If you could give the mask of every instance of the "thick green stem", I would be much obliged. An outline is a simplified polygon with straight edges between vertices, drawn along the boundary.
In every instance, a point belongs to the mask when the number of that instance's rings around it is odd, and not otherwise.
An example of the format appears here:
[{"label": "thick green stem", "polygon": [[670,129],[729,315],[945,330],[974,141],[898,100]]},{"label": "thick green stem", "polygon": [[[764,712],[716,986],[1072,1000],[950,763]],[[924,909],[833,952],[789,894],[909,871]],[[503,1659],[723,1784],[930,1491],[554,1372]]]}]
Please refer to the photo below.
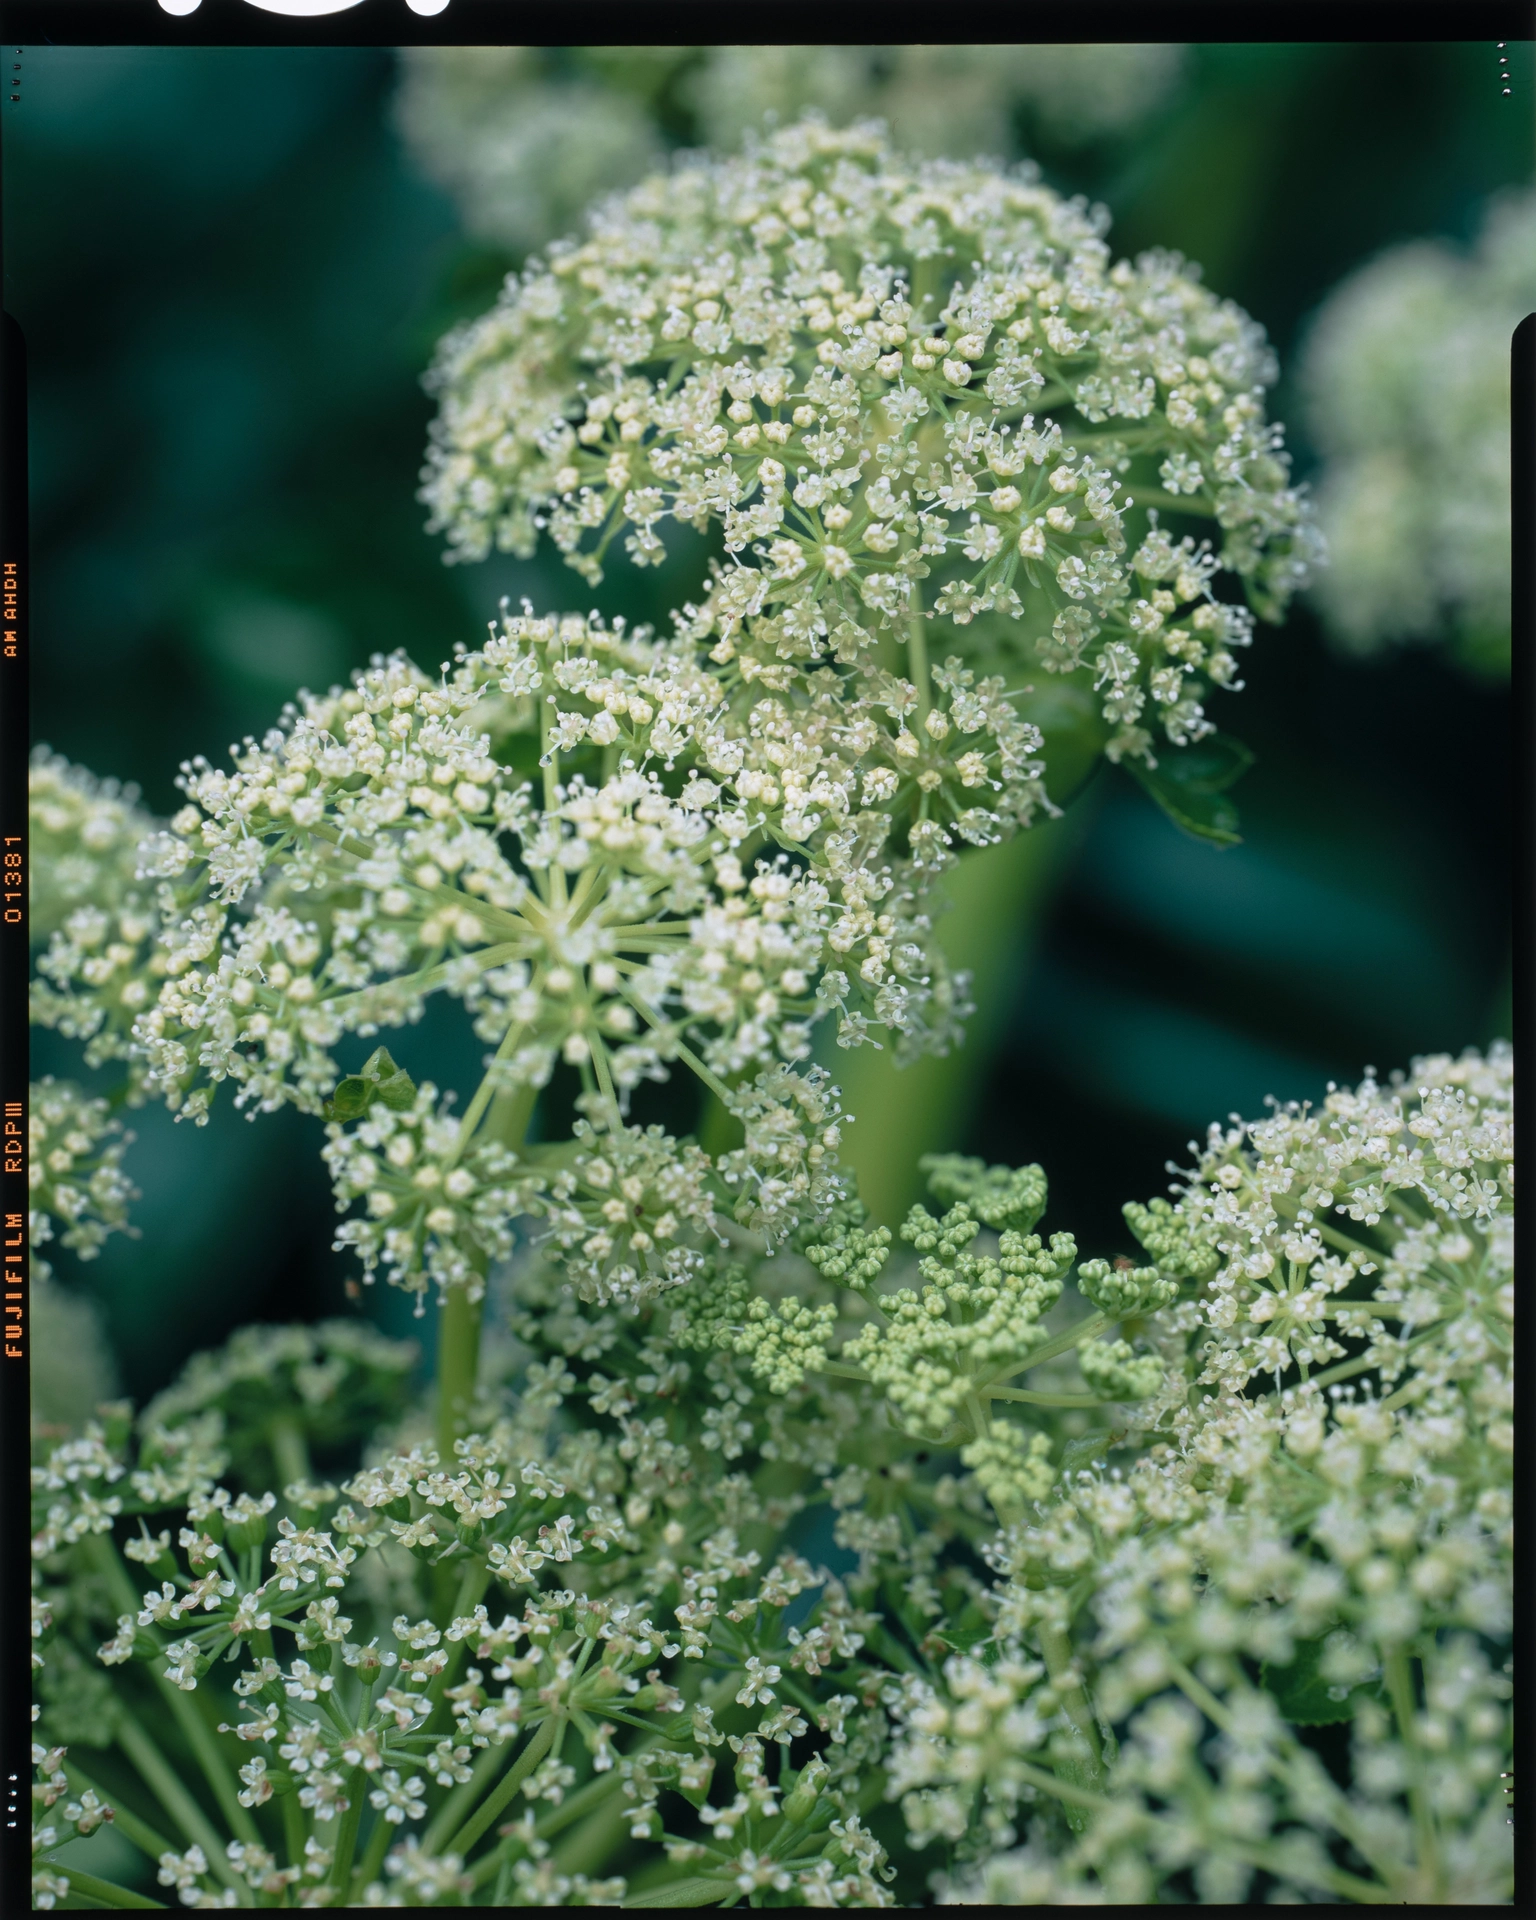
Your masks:
[{"label": "thick green stem", "polygon": [[687,1908],[719,1903],[738,1897],[734,1881],[728,1877],[707,1878],[697,1877],[670,1883],[643,1893],[629,1896],[623,1903],[627,1908]]},{"label": "thick green stem", "polygon": [[349,1890],[348,1905],[358,1905],[367,1889],[379,1876],[394,1828],[381,1814],[375,1824]]},{"label": "thick green stem", "polygon": [[1000,1019],[1027,964],[1045,904],[1078,834],[1080,808],[1067,820],[1041,822],[1001,846],[965,853],[936,889],[951,909],[935,915],[935,938],[953,970],[969,972],[977,1012],[966,1021],[966,1041],[942,1057],[929,1054],[898,1068],[891,1047],[839,1048],[833,1020],[823,1024],[816,1055],[842,1088],[844,1110],[857,1117],[847,1130],[842,1157],[857,1176],[859,1194],[876,1219],[894,1227],[922,1192],[918,1163],[923,1154],[950,1148],[964,1132],[977,1081],[992,1059]]},{"label": "thick green stem", "polygon": [[497,1818],[547,1753],[564,1723],[561,1715],[551,1715],[533,1734],[509,1772],[476,1813],[454,1836],[447,1849],[463,1857]]},{"label": "thick green stem", "polygon": [[912,679],[918,694],[918,718],[925,717],[933,703],[926,644],[926,633],[923,615],[920,609],[914,608],[909,618],[908,631],[908,650]]},{"label": "thick green stem", "polygon": [[347,1886],[351,1877],[352,1861],[363,1812],[367,1781],[361,1769],[354,1769],[348,1781],[348,1803],[341,1819],[328,1881],[331,1887],[340,1890]]},{"label": "thick green stem", "polygon": [[248,1891],[228,1862],[224,1845],[206,1814],[192,1796],[151,1737],[134,1719],[125,1716],[119,1725],[117,1737],[122,1751],[189,1840],[203,1849],[211,1870],[242,1896],[242,1904],[249,1904]]},{"label": "thick green stem", "polygon": [[627,1807],[620,1790],[622,1783],[615,1773],[610,1792],[553,1851],[553,1862],[562,1874],[586,1873],[595,1875],[614,1854],[627,1832]]},{"label": "thick green stem", "polygon": [[439,1316],[437,1380],[438,1391],[437,1450],[444,1467],[451,1471],[454,1458],[454,1442],[467,1432],[477,1377],[483,1298],[471,1301],[467,1286],[451,1287]]},{"label": "thick green stem", "polygon": [[[1103,1769],[1098,1729],[1086,1690],[1076,1669],[1070,1639],[1065,1629],[1053,1623],[1039,1622],[1036,1630],[1048,1670],[1061,1698],[1064,1711],[1087,1752],[1066,1762],[1065,1774],[1077,1786],[1096,1793],[1103,1785]],[[1067,1813],[1068,1824],[1080,1832],[1088,1825],[1084,1810],[1068,1806]]]},{"label": "thick green stem", "polygon": [[292,1416],[282,1415],[273,1418],[268,1427],[268,1435],[281,1483],[307,1482],[310,1478],[311,1466],[307,1447],[301,1427]]},{"label": "thick green stem", "polygon": [[[1005,1369],[996,1378],[1001,1380],[1032,1369],[1075,1348],[1087,1339],[1095,1339],[1113,1323],[1112,1317],[1102,1313],[1096,1313],[1076,1323],[1031,1352],[1026,1359]],[[996,1389],[989,1380],[981,1383],[982,1390],[996,1393]]]},{"label": "thick green stem", "polygon": [[110,1908],[147,1909],[164,1909],[165,1903],[123,1888],[73,1866],[49,1863],[52,1871],[59,1873],[68,1879],[72,1893],[97,1902]]},{"label": "thick green stem", "polygon": [[1095,1394],[1066,1392],[1053,1394],[1020,1389],[982,1389],[986,1398],[1048,1407],[1077,1408],[1089,1409],[1111,1404]]},{"label": "thick green stem", "polygon": [[280,1799],[285,1845],[290,1866],[302,1868],[305,1863],[305,1848],[307,1836],[303,1810],[298,1800],[296,1788],[291,1787]]},{"label": "thick green stem", "polygon": [[[467,1433],[478,1373],[483,1300],[470,1301],[468,1287],[451,1287],[439,1317],[437,1371],[437,1447],[444,1468],[452,1467],[455,1441]],[[486,1134],[517,1151],[524,1145],[538,1090],[528,1087],[493,1096],[495,1068],[488,1072],[475,1098]],[[461,1129],[458,1154],[468,1145],[468,1134]]]},{"label": "thick green stem", "polygon": [[1415,1696],[1411,1669],[1406,1649],[1399,1645],[1386,1654],[1382,1666],[1400,1738],[1409,1760],[1409,1803],[1415,1831],[1421,1880],[1428,1882],[1422,1897],[1435,1903],[1443,1898],[1438,1836],[1433,1811],[1427,1790],[1422,1751],[1418,1739]]}]

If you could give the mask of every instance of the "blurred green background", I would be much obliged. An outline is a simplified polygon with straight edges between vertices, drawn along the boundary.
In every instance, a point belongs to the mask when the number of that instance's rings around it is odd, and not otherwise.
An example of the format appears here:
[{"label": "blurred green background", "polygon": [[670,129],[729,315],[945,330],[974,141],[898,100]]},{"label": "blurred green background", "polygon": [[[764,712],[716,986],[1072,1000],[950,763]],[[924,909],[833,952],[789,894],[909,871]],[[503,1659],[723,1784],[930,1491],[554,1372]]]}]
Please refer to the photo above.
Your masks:
[{"label": "blurred green background", "polygon": [[[387,50],[26,49],[27,94],[5,117],[5,300],[29,345],[35,737],[171,810],[178,762],[268,726],[297,684],[329,683],[374,653],[402,647],[429,668],[478,635],[504,593],[558,606],[592,597],[553,561],[446,570],[413,496],[431,409],[418,380],[442,331],[488,305],[515,254],[466,233],[453,200],[426,179],[393,130],[397,59]],[[990,1017],[957,1063],[900,1100],[950,1118],[950,1145],[1005,1160],[1041,1159],[1054,1183],[1050,1219],[1096,1250],[1121,1247],[1120,1201],[1163,1190],[1166,1164],[1206,1122],[1436,1051],[1508,1031],[1508,690],[1423,647],[1353,661],[1332,650],[1305,604],[1279,630],[1261,629],[1242,695],[1219,702],[1218,721],[1252,745],[1258,762],[1237,791],[1246,844],[1224,854],[1180,837],[1125,778],[1108,771],[982,906],[978,957],[991,974]],[[1337,281],[1385,246],[1425,234],[1468,240],[1490,192],[1531,182],[1531,46],[1512,45],[1506,98],[1491,44],[1198,46],[1171,91],[1134,131],[1076,138],[1022,104],[1014,132],[1054,186],[1107,201],[1117,253],[1168,245],[1202,261],[1207,281],[1262,320],[1287,367],[1308,319]],[[144,1396],[240,1322],[348,1311],[315,1124],[287,1114],[247,1125],[225,1109],[199,1134],[150,1109],[133,1116],[140,1239],[116,1242],[90,1266],[59,1256],[60,1280],[100,1302],[125,1388]],[[481,1049],[444,1013],[405,1037],[397,1053],[468,1093]],[[608,611],[662,614],[692,583],[617,571],[595,598]],[[656,116],[664,142],[688,144],[700,130],[676,88]],[[1304,476],[1314,461],[1286,378],[1273,399]],[[82,1077],[68,1045],[37,1035],[35,1069]],[[405,1302],[368,1296],[364,1309],[404,1332]],[[652,82],[610,59],[604,83],[633,94]]]}]

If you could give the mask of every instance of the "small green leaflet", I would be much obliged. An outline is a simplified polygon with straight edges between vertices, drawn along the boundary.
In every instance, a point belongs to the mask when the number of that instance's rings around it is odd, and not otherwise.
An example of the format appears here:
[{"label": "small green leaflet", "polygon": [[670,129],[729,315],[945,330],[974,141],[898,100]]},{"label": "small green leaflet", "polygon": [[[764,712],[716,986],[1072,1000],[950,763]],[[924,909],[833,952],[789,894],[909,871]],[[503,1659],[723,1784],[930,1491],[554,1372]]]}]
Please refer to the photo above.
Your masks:
[{"label": "small green leaflet", "polygon": [[1320,1672],[1320,1662],[1329,1637],[1296,1643],[1294,1662],[1284,1668],[1265,1663],[1262,1669],[1262,1684],[1272,1694],[1285,1720],[1298,1725],[1329,1725],[1352,1720],[1361,1702],[1367,1699],[1386,1701],[1378,1675],[1348,1688],[1329,1682]]},{"label": "small green leaflet", "polygon": [[407,1111],[414,1104],[416,1088],[408,1073],[395,1064],[386,1048],[380,1047],[371,1055],[359,1074],[342,1079],[323,1111],[328,1120],[345,1122],[361,1118],[374,1104],[381,1104],[395,1112]]},{"label": "small green leaflet", "polygon": [[931,1630],[922,1640],[921,1651],[936,1664],[942,1655],[952,1653],[971,1656],[984,1666],[995,1665],[1002,1651],[997,1643],[995,1626],[989,1625],[972,1628],[959,1628],[946,1625]]},{"label": "small green leaflet", "polygon": [[1125,1438],[1122,1431],[1098,1430],[1066,1443],[1063,1451],[1061,1470],[1063,1476],[1074,1473],[1086,1465],[1105,1460],[1111,1448]]},{"label": "small green leaflet", "polygon": [[1252,764],[1253,754],[1240,742],[1222,733],[1215,733],[1187,748],[1160,752],[1156,769],[1130,758],[1121,763],[1182,831],[1221,847],[1240,844],[1237,809],[1224,793]]}]

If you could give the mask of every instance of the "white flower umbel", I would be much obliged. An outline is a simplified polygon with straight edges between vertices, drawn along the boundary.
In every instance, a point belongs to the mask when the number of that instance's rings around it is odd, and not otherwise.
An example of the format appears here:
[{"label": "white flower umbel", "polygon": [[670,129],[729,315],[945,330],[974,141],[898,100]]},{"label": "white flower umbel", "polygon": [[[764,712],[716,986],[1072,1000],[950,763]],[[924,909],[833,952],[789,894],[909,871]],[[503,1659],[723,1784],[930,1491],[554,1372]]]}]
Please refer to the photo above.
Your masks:
[{"label": "white flower umbel", "polygon": [[[201,1759],[229,1830],[150,1858],[194,1902],[315,1885],[364,1901],[474,1898],[491,1906],[624,1896],[555,1869],[554,1839],[579,1806],[700,1902],[766,1887],[801,1904],[886,1905],[896,1862],[910,1903],[1014,1898],[1071,1904],[1292,1899],[1421,1904],[1507,1903],[1512,1510],[1510,1056],[1420,1059],[1408,1074],[1214,1132],[1173,1199],[1126,1211],[1149,1259],[1076,1264],[1088,1312],[1057,1314],[1074,1246],[1029,1231],[1047,1202],[1043,1175],[944,1156],[927,1168],[943,1217],[915,1208],[905,1227],[923,1285],[876,1292],[891,1240],[840,1202],[829,1225],[723,1267],[710,1255],[679,1292],[621,1298],[575,1223],[511,1282],[517,1390],[449,1452],[383,1443],[338,1491],[283,1469],[283,1501],[222,1486],[234,1450],[249,1481],[283,1426],[318,1443],[404,1355],[328,1329],[265,1329],[206,1359],[131,1432],[125,1407],[40,1455],[34,1474],[35,1638],[48,1731],[37,1786],[39,1860],[109,1816],[60,1748],[82,1700],[111,1728],[123,1671],[184,1724],[219,1728]],[[643,1218],[661,1199],[654,1141],[582,1134],[576,1211],[636,1179]],[[789,1530],[813,1500],[858,1568],[842,1582],[795,1551]],[[890,1861],[863,1824],[872,1783],[901,1807]],[[1349,1759],[1324,1768],[1308,1728],[1347,1723]],[[177,1797],[151,1756],[145,1792]],[[156,1832],[119,1815],[136,1846]]]},{"label": "white flower umbel", "polygon": [[[563,242],[509,284],[497,310],[445,341],[433,379],[443,399],[423,498],[463,559],[500,547],[529,554],[545,530],[584,578],[595,581],[614,542],[640,567],[660,559],[666,521],[722,529],[728,557],[685,627],[733,681],[785,694],[845,664],[911,726],[911,776],[928,771],[920,732],[933,700],[921,620],[963,654],[1002,620],[1032,638],[1042,664],[1094,684],[1121,751],[1146,752],[1152,736],[1136,725],[1151,694],[1177,741],[1201,734],[1195,673],[1228,684],[1247,622],[1207,593],[1219,566],[1238,572],[1260,610],[1273,614],[1305,577],[1314,539],[1261,401],[1275,369],[1258,327],[1169,254],[1112,264],[1101,215],[1001,168],[902,159],[870,128],[839,134],[811,121],[780,132],[743,158],[679,168],[602,207],[585,242]],[[1126,471],[1136,497],[1219,522],[1220,550],[1156,533],[1129,550]],[[909,693],[879,666],[885,632],[906,642]],[[1159,495],[1156,470],[1171,460],[1176,491]]]}]

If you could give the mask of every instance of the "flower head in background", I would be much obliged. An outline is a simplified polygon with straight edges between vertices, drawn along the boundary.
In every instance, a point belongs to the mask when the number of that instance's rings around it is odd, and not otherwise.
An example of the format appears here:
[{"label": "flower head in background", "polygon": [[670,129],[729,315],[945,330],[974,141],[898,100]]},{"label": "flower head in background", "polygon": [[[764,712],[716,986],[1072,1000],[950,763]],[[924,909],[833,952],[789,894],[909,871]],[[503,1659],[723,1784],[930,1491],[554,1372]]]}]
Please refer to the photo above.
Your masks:
[{"label": "flower head in background", "polygon": [[1024,120],[1057,145],[1075,148],[1128,130],[1144,121],[1169,96],[1182,71],[1185,49],[1177,45],[975,45],[722,47],[706,49],[704,60],[689,73],[685,92],[695,107],[702,137],[717,150],[735,146],[771,115],[784,123],[815,107],[835,120],[879,116],[902,147],[929,156],[1015,155],[1020,124]]},{"label": "flower head in background", "polygon": [[1090,144],[1136,127],[1169,96],[1182,71],[1185,50],[1178,45],[787,46],[524,48],[424,48],[404,50],[396,124],[418,165],[453,196],[470,233],[522,254],[568,231],[594,196],[635,184],[680,136],[723,151],[771,118],[785,124],[812,108],[839,122],[879,115],[901,145],[924,154],[1015,156],[1020,122],[1063,149]]},{"label": "flower head in background", "polygon": [[51,935],[79,908],[114,911],[136,894],[135,866],[138,843],[156,822],[138,806],[138,788],[99,778],[42,745],[35,749],[28,770],[30,861],[29,932],[34,943]]},{"label": "flower head in background", "polygon": [[[121,1158],[132,1139],[112,1117],[108,1100],[89,1096],[73,1083],[57,1081],[51,1075],[32,1085],[30,1092],[28,1171],[31,1245],[34,1249],[55,1238],[83,1259],[94,1258],[112,1231],[129,1231],[126,1206],[138,1194],[121,1170]],[[34,1253],[33,1277],[47,1277],[49,1266]]]},{"label": "flower head in background", "polygon": [[664,147],[644,103],[587,75],[555,80],[544,77],[537,48],[424,48],[407,50],[396,108],[397,125],[417,164],[455,199],[470,233],[522,253],[571,226],[594,197],[635,182],[660,158]]},{"label": "flower head in background", "polygon": [[1396,643],[1447,642],[1467,661],[1495,670],[1507,668],[1510,618],[1510,336],[1536,303],[1536,193],[1502,196],[1489,206],[1476,247],[1467,253],[1433,240],[1392,248],[1345,280],[1316,315],[1300,371],[1313,437],[1326,462],[1317,489],[1319,520],[1329,544],[1332,563],[1313,591],[1338,642],[1362,654]]}]

